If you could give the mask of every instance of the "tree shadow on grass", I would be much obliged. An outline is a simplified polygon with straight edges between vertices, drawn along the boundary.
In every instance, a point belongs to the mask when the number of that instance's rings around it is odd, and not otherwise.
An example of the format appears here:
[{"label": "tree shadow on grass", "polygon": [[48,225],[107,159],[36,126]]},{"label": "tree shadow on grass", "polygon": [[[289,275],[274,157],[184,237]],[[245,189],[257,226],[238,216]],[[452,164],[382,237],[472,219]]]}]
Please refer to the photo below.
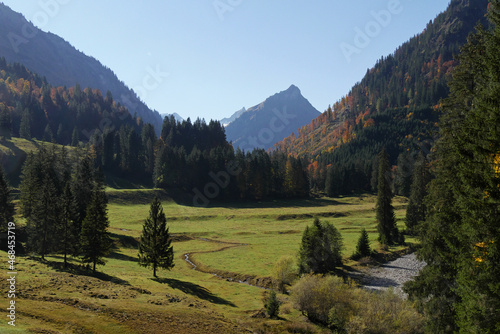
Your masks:
[{"label": "tree shadow on grass", "polygon": [[111,252],[108,256],[108,258],[110,258],[118,260],[125,261],[138,262],[139,260],[138,258],[129,256],[121,253],[115,252]]},{"label": "tree shadow on grass", "polygon": [[213,294],[207,289],[199,285],[192,283],[169,278],[156,278],[152,280],[162,284],[168,284],[171,288],[179,290],[183,292],[197,297],[201,299],[215,304],[226,305],[233,307],[237,307],[236,305],[229,301],[219,297]]},{"label": "tree shadow on grass", "polygon": [[[121,285],[125,285],[129,286],[130,284],[129,282],[120,278],[96,271],[95,273],[90,269],[82,265],[70,263],[65,267],[63,262],[55,261],[44,260],[38,259],[38,261],[45,264],[55,270],[59,272],[64,272],[80,276],[94,277],[100,280],[107,281]],[[62,255],[60,258],[63,259]],[[58,257],[57,255],[53,257]]]}]

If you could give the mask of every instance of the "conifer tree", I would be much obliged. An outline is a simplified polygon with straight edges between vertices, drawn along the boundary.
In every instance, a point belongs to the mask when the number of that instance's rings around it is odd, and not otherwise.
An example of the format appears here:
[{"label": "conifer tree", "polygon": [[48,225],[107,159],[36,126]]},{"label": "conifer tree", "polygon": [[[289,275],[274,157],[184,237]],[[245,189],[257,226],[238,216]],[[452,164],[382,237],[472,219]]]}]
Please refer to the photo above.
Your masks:
[{"label": "conifer tree", "polygon": [[363,228],[360,236],[357,243],[356,250],[353,257],[355,259],[359,259],[365,257],[367,257],[371,255],[370,243],[367,231]]},{"label": "conifer tree", "polygon": [[32,139],[31,132],[31,127],[30,114],[29,110],[26,109],[23,113],[20,125],[19,133],[21,137],[25,139],[30,140]]},{"label": "conifer tree", "polygon": [[6,232],[7,222],[12,222],[14,218],[13,218],[15,211],[14,204],[13,204],[7,180],[3,169],[0,164],[0,225],[0,232]]},{"label": "conifer tree", "polygon": [[303,234],[298,257],[299,274],[307,273],[326,274],[332,272],[342,264],[342,257],[343,243],[341,234],[332,224],[320,222],[316,217],[312,227],[307,226]]},{"label": "conifer tree", "polygon": [[440,124],[440,138],[436,146],[436,178],[430,183],[429,195],[426,199],[427,217],[422,224],[420,237],[422,247],[419,251],[419,257],[428,263],[416,279],[405,287],[411,298],[416,300],[430,320],[428,326],[428,332],[496,333],[500,327],[498,312],[500,308],[500,261],[498,219],[500,215],[500,134],[498,128],[500,120],[500,11],[500,0],[492,0],[488,16],[494,28],[490,32],[479,28],[477,33],[470,36],[459,57],[460,64],[455,70],[450,86],[450,97],[443,102],[445,112]]},{"label": "conifer tree", "polygon": [[394,209],[392,205],[392,198],[393,196],[390,183],[391,173],[387,152],[383,149],[379,154],[378,183],[377,189],[378,189],[377,195],[376,216],[378,224],[377,227],[379,234],[379,240],[381,244],[387,245],[391,245],[399,241],[399,235],[395,220]]},{"label": "conifer tree", "polygon": [[174,258],[173,246],[170,245],[172,240],[166,222],[166,218],[161,203],[156,196],[151,203],[149,216],[144,223],[139,248],[139,265],[145,267],[149,267],[153,269],[153,276],[157,277],[156,273],[158,268],[161,268],[169,270],[175,266],[173,262]]},{"label": "conifer tree", "polygon": [[425,208],[424,199],[427,194],[427,185],[430,181],[430,177],[425,156],[420,152],[416,162],[412,179],[411,192],[407,208],[406,217],[406,232],[410,235],[417,233],[419,223],[425,220]]},{"label": "conifer tree", "polygon": [[96,270],[96,265],[104,265],[105,263],[104,257],[108,255],[113,244],[108,231],[109,223],[107,215],[107,197],[105,193],[103,184],[99,182],[93,188],[90,202],[87,208],[85,219],[83,220],[80,239],[82,259],[82,263],[92,264],[92,269],[94,273]]},{"label": "conifer tree", "polygon": [[76,147],[78,146],[79,142],[79,133],[77,128],[76,125],[72,133],[72,137],[71,146]]}]

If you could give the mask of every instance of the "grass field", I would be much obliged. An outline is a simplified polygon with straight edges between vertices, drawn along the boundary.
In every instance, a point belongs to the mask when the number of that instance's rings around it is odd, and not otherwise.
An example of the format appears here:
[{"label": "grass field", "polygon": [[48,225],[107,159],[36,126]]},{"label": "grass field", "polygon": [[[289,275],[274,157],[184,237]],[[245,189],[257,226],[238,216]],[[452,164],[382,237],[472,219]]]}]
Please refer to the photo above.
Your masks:
[{"label": "grass field", "polygon": [[[115,245],[106,265],[98,268],[99,272],[95,277],[83,271],[75,259],[70,270],[62,268],[62,259],[57,256],[47,258],[47,263],[26,257],[18,257],[16,287],[18,291],[16,328],[6,325],[6,298],[0,298],[0,333],[7,333],[250,333],[265,325],[279,332],[287,323],[305,321],[296,310],[282,316],[282,320],[255,319],[250,316],[261,309],[263,289],[218,278],[209,272],[238,274],[242,277],[264,278],[269,276],[275,261],[284,255],[296,256],[302,232],[316,217],[334,224],[341,231],[345,245],[344,255],[347,265],[355,267],[356,263],[347,259],[353,252],[362,227],[367,229],[374,248],[378,249],[375,219],[375,197],[367,195],[346,198],[297,200],[244,203],[198,208],[179,205],[172,201],[162,191],[108,189],[110,229]],[[144,220],[148,215],[150,201],[155,193],[162,196],[164,209],[170,230],[174,235],[175,267],[170,271],[159,270],[159,279],[152,279],[152,271],[137,265],[137,245]],[[397,197],[394,202],[398,222],[402,228],[406,199]],[[1,251],[0,278],[2,291],[6,291],[7,256]],[[186,253],[208,273],[193,270],[191,265],[183,260]]]}]

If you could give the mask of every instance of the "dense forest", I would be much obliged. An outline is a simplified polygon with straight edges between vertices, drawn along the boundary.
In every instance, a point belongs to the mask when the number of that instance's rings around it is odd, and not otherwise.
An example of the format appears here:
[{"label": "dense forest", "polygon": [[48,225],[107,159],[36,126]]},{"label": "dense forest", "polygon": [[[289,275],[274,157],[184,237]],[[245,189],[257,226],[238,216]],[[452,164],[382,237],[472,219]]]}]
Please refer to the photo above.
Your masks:
[{"label": "dense forest", "polygon": [[399,156],[408,152],[411,159],[415,159],[420,150],[429,155],[432,144],[437,137],[437,122],[442,112],[441,99],[447,97],[449,93],[447,83],[457,64],[456,56],[477,22],[487,25],[485,15],[488,4],[488,0],[468,1],[451,1],[448,10],[429,23],[423,33],[414,37],[400,47],[392,54],[379,60],[373,68],[367,70],[365,77],[352,88],[350,92],[308,125],[300,129],[298,135],[293,134],[275,146],[275,150],[301,157],[307,161],[312,190],[330,189],[330,194],[347,194],[353,192],[373,190],[371,179],[373,168],[372,163],[378,153],[384,146],[389,154],[391,165],[409,157]]}]

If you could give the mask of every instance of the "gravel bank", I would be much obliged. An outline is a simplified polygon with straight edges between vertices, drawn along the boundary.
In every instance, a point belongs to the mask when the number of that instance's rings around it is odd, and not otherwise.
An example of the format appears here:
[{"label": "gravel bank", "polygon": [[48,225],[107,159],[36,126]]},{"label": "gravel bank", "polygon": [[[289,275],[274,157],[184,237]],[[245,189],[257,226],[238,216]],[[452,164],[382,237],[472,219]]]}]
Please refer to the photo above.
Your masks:
[{"label": "gravel bank", "polygon": [[415,254],[411,254],[405,255],[393,261],[387,263],[379,267],[369,269],[362,278],[361,281],[365,288],[372,290],[385,290],[392,287],[396,293],[406,297],[402,290],[402,285],[406,282],[410,280],[419,273],[420,270],[425,266],[425,262],[418,261]]}]

